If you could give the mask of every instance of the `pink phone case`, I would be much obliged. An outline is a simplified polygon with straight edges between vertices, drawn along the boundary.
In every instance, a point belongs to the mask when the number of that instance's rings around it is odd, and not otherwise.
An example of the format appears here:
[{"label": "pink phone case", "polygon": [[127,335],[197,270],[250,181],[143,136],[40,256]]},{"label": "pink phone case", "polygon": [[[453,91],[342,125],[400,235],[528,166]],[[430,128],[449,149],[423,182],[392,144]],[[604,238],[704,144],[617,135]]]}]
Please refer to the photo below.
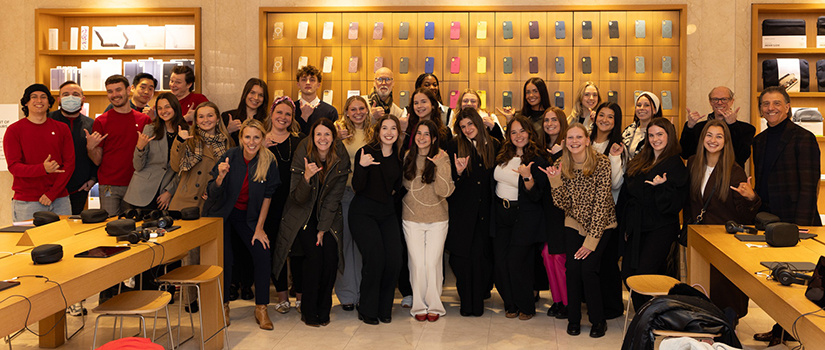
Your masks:
[{"label": "pink phone case", "polygon": [[459,74],[460,70],[460,57],[452,57],[450,70],[451,74]]},{"label": "pink phone case", "polygon": [[450,35],[450,39],[452,40],[456,40],[460,39],[460,31],[461,25],[459,21],[452,21],[451,24]]},{"label": "pink phone case", "polygon": [[459,91],[457,90],[452,90],[450,93],[450,107],[451,109],[455,109],[457,106],[459,95]]},{"label": "pink phone case", "polygon": [[373,35],[373,40],[382,40],[383,36],[383,29],[384,23],[382,22],[375,22],[375,25]]},{"label": "pink phone case", "polygon": [[356,56],[351,56],[350,59],[348,68],[348,72],[351,73],[355,73],[357,72],[358,62],[358,57]]},{"label": "pink phone case", "polygon": [[349,27],[348,38],[350,40],[357,40],[358,38],[359,24],[358,22],[351,22]]},{"label": "pink phone case", "polygon": [[374,63],[374,72],[383,67],[384,65],[384,58],[382,57],[376,57]]}]

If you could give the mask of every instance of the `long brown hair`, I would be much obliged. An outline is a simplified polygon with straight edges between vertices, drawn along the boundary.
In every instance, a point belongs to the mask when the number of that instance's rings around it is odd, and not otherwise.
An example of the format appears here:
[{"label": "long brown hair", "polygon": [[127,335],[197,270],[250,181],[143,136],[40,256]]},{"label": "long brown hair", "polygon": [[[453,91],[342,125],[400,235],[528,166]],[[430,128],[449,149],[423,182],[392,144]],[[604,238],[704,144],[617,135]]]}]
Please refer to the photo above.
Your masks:
[{"label": "long brown hair", "polygon": [[[479,114],[476,110],[470,107],[466,107],[457,113],[452,131],[456,134],[457,150],[457,157],[466,157],[472,154],[473,147],[480,157],[485,168],[489,169],[495,166],[495,161],[496,155],[494,142]],[[467,138],[461,130],[460,122],[465,119],[469,119],[477,129],[477,133],[475,147],[472,142]],[[472,166],[472,162],[468,162],[466,170],[471,172]]]},{"label": "long brown hair", "polygon": [[[432,120],[422,120],[415,128],[415,133],[409,136],[414,138],[421,126],[426,126],[428,130],[431,142],[428,152],[426,156],[432,158],[440,152],[439,146],[438,127]],[[418,146],[413,143],[405,157],[403,166],[404,172],[404,177],[408,180],[413,180],[417,174],[417,160],[419,153]],[[434,182],[436,165],[431,161],[425,161],[421,179],[422,183],[427,184]]]},{"label": "long brown hair", "polygon": [[[584,148],[586,158],[584,162],[582,171],[584,176],[590,176],[595,170],[597,164],[598,156],[597,152],[593,149],[592,143]],[[568,179],[574,178],[573,169],[574,160],[570,151],[566,147],[563,151],[561,165],[561,174]],[[584,125],[574,121],[567,130],[568,132],[573,129],[581,129],[584,135],[585,140],[589,140],[589,133]]]},{"label": "long brown hair", "polygon": [[[648,125],[646,131],[648,135],[645,139],[645,143],[640,153],[636,156],[628,163],[627,174],[633,176],[649,172],[657,164],[664,160],[681,153],[681,148],[677,138],[675,128],[671,122],[666,118],[659,117],[651,120]],[[650,143],[649,129],[653,126],[657,126],[665,130],[668,136],[668,143],[657,159]]]},{"label": "long brown hair", "polygon": [[400,152],[403,142],[402,135],[403,137],[403,132],[400,127],[400,122],[397,117],[390,114],[386,114],[376,120],[373,126],[372,134],[367,143],[368,146],[372,148],[377,150],[381,150],[382,142],[380,138],[380,130],[382,125],[385,120],[390,120],[395,123],[397,130],[398,136],[396,140],[394,145],[396,154]]},{"label": "long brown hair", "polygon": [[[356,127],[347,114],[349,107],[355,102],[359,102],[363,103],[368,112],[363,123],[363,128],[365,135],[365,140],[369,140],[371,137],[372,129],[371,125],[372,119],[369,113],[369,105],[364,97],[357,95],[353,95],[346,100],[344,107],[344,115],[342,118],[338,118],[334,123],[336,126],[340,126],[346,129],[350,136],[355,133]],[[350,137],[342,141],[348,144],[354,141],[352,137]],[[337,130],[334,130],[337,134]]]},{"label": "long brown hair", "polygon": [[704,177],[707,158],[707,150],[705,149],[703,139],[711,126],[721,127],[723,131],[725,143],[721,150],[721,153],[714,169],[717,175],[713,183],[708,182],[706,189],[707,190],[715,187],[718,198],[724,201],[728,195],[730,179],[735,162],[735,158],[732,141],[727,123],[718,119],[713,119],[708,121],[700,134],[700,141],[697,147],[696,154],[689,170],[691,182],[690,191],[692,197],[701,199],[702,195],[701,192],[702,180]]},{"label": "long brown hair", "polygon": [[260,106],[257,107],[255,115],[252,117],[262,122],[264,126],[268,128],[271,126],[267,119],[268,119],[267,109],[269,104],[269,94],[266,82],[258,78],[250,78],[246,83],[244,87],[237,110],[237,115],[233,116],[233,118],[243,121],[247,119],[247,110],[246,99],[254,86],[260,86],[263,91],[263,100]]},{"label": "long brown hair", "polygon": [[[337,160],[337,154],[336,149],[339,139],[333,122],[327,118],[321,118],[311,125],[309,138],[307,145],[307,154],[309,162],[321,162],[321,156],[315,144],[314,135],[316,130],[320,125],[328,128],[332,135],[332,141],[324,162],[328,165],[334,164]],[[321,169],[317,174],[320,182],[324,181],[326,175],[330,169],[330,166],[322,166],[318,164]]]},{"label": "long brown hair", "polygon": [[[542,133],[546,136],[542,138],[543,143],[542,147],[548,149],[555,145],[561,145],[562,141],[566,138],[566,134],[569,127],[567,117],[563,110],[555,106],[552,106],[545,110],[542,120]],[[560,130],[557,136],[555,141],[551,144],[549,143],[550,139],[550,135],[546,134],[543,129],[544,118],[551,112],[555,114],[559,122],[560,126]]]},{"label": "long brown hair", "polygon": [[513,122],[514,123],[518,122],[524,130],[528,133],[529,137],[528,144],[522,149],[523,153],[521,157],[522,164],[528,164],[531,160],[537,156],[543,156],[543,153],[536,143],[537,135],[532,123],[527,117],[518,114],[507,123],[505,140],[496,159],[496,165],[502,166],[511,160],[516,154],[517,150],[516,146],[512,143],[511,136]]},{"label": "long brown hair", "polygon": [[[170,121],[176,135],[178,126],[181,130],[189,128],[189,126],[183,117],[180,104],[176,96],[170,92],[162,92],[157,98],[155,102],[155,110],[157,111],[158,101],[162,99],[166,100],[174,110],[174,115]],[[160,139],[161,136],[164,136],[166,131],[165,122],[158,114],[153,122],[153,125],[155,139]]]},{"label": "long brown hair", "polygon": [[217,119],[215,127],[215,133],[223,134],[226,139],[226,147],[227,149],[235,146],[234,141],[229,135],[224,124],[220,121],[220,111],[215,103],[209,101],[205,101],[198,105],[194,110],[195,120],[190,127],[190,135],[193,137],[185,141],[186,146],[193,150],[199,145],[203,145],[203,139],[199,132],[200,128],[197,124],[197,115],[201,108],[212,108]]},{"label": "long brown hair", "polygon": [[407,107],[408,111],[408,127],[406,131],[408,135],[412,135],[416,131],[411,128],[416,126],[420,120],[420,117],[414,112],[414,106],[415,96],[418,94],[423,94],[427,97],[431,104],[432,108],[429,119],[437,123],[435,124],[441,126],[439,129],[439,138],[444,140],[446,136],[445,132],[450,132],[441,128],[444,124],[441,118],[441,112],[437,98],[434,92],[428,88],[422,87],[415,90],[411,97],[409,106]]}]

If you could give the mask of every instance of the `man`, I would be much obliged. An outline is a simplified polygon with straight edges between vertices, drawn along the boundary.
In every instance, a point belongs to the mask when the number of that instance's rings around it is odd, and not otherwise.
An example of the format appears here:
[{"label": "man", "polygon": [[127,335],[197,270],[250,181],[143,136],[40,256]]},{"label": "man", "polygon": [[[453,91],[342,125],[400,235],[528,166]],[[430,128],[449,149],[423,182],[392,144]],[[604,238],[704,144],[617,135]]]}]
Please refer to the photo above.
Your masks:
[{"label": "man", "polygon": [[94,120],[81,113],[82,106],[85,102],[85,97],[79,84],[73,81],[67,81],[59,87],[59,103],[60,109],[49,114],[49,118],[67,124],[73,140],[75,160],[75,169],[66,185],[71,205],[71,215],[78,215],[85,207],[89,191],[96,182],[97,174],[97,167],[88,156],[86,149],[86,132],[91,132]]},{"label": "man", "polygon": [[[755,190],[762,200],[760,211],[770,212],[780,217],[782,222],[788,222],[803,226],[821,226],[817,205],[817,194],[820,177],[820,151],[815,137],[812,133],[790,121],[791,111],[790,97],[782,87],[768,87],[763,90],[758,99],[761,116],[766,119],[768,128],[754,137],[753,148],[754,175],[756,179]],[[754,340],[770,341],[770,346],[780,344],[783,331],[777,323],[770,332],[755,334]],[[788,340],[789,336],[786,331],[784,339]]]},{"label": "man", "polygon": [[[138,73],[133,79],[131,90],[132,96],[130,100],[130,107],[134,110],[146,114],[154,121],[155,115],[154,107],[151,104],[157,84],[157,80],[151,74],[145,73]],[[105,112],[113,108],[113,104],[109,104],[104,112]]]},{"label": "man", "polygon": [[680,142],[682,150],[682,158],[686,159],[695,154],[699,143],[703,136],[700,134],[708,120],[719,119],[724,120],[728,125],[731,135],[735,156],[735,161],[744,168],[751,152],[751,146],[755,132],[755,127],[748,123],[736,120],[739,109],[733,110],[734,98],[734,93],[729,88],[722,86],[718,86],[711,90],[708,96],[713,111],[707,115],[707,120],[699,121],[702,117],[698,112],[687,109],[688,114],[688,118],[682,131]]},{"label": "man", "polygon": [[369,95],[365,97],[370,103],[370,113],[373,120],[374,121],[388,113],[403,121],[402,130],[406,129],[407,112],[406,108],[401,108],[393,102],[392,91],[394,86],[393,73],[389,68],[383,67],[375,71],[374,76],[374,89]]},{"label": "man", "polygon": [[34,212],[49,211],[59,215],[71,215],[71,207],[66,186],[74,170],[75,160],[71,134],[66,125],[48,118],[48,113],[55,100],[46,86],[42,84],[33,84],[26,88],[20,101],[25,118],[15,122],[8,127],[3,142],[3,146],[9,172],[13,175],[12,189],[14,193],[12,200],[13,222],[32,220]]},{"label": "man", "polygon": [[205,96],[199,93],[194,93],[195,73],[189,66],[174,66],[169,79],[169,86],[171,91],[178,99],[181,106],[181,110],[185,120],[189,123],[194,122],[194,109],[201,103],[209,101]]},{"label": "man", "polygon": [[99,165],[98,176],[100,187],[100,198],[101,208],[106,210],[111,217],[121,214],[126,208],[127,204],[122,200],[134,172],[132,160],[138,138],[144,127],[152,122],[149,117],[130,108],[129,99],[128,80],[121,75],[113,75],[106,79],[105,84],[108,99],[114,107],[101,115],[94,120],[92,134],[86,132],[86,147],[88,155],[94,164]]},{"label": "man", "polygon": [[312,124],[321,118],[327,118],[334,121],[338,118],[338,113],[335,107],[319,99],[317,93],[322,84],[322,74],[315,66],[307,65],[298,70],[296,77],[298,89],[300,90],[300,97],[298,100],[298,107],[295,112],[295,120],[298,122],[300,129],[304,134],[309,135]]}]

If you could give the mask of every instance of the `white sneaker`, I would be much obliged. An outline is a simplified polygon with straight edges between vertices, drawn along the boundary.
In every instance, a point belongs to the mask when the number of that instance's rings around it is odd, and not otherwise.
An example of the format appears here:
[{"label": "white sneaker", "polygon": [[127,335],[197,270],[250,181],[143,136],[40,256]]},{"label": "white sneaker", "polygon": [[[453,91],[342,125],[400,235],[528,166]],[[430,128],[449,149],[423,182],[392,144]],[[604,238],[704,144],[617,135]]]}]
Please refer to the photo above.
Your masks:
[{"label": "white sneaker", "polygon": [[299,314],[300,313],[302,312],[301,307],[301,301],[299,300],[297,300],[295,304],[295,307]]},{"label": "white sneaker", "polygon": [[286,300],[276,304],[275,309],[278,313],[284,314],[289,312],[291,307],[290,302],[291,301]]},{"label": "white sneaker", "polygon": [[71,305],[67,310],[68,313],[73,316],[80,316],[87,315],[87,308],[83,307],[81,303],[78,303]]},{"label": "white sneaker", "polygon": [[412,296],[413,295],[403,296],[401,304],[402,308],[411,308],[412,306],[413,298]]}]

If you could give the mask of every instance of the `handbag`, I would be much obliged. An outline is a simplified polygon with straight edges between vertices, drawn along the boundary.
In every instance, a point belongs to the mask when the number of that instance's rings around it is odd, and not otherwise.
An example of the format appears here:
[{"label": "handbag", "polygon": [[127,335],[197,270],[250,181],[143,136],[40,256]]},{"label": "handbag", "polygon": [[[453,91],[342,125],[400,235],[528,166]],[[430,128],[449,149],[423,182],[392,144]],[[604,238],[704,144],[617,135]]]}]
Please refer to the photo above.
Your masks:
[{"label": "handbag", "polygon": [[688,221],[686,220],[683,224],[682,229],[678,237],[679,244],[686,247],[687,245],[688,225],[693,224],[699,224],[702,222],[704,213],[706,213],[707,208],[716,191],[716,187],[714,187],[710,195],[704,204],[700,212],[694,220]]}]

